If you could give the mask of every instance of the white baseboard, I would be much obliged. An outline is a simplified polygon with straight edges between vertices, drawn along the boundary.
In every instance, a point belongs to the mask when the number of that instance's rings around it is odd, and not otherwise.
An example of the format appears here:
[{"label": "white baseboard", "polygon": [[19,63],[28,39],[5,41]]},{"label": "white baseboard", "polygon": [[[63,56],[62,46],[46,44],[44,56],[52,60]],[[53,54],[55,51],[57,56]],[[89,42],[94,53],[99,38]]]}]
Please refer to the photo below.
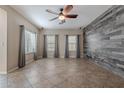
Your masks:
[{"label": "white baseboard", "polygon": [[[16,67],[15,67],[13,68],[9,70],[8,69],[8,73],[10,73],[20,68]],[[28,64],[34,61],[33,59],[28,61],[25,63]]]},{"label": "white baseboard", "polygon": [[8,73],[10,73],[18,69],[18,67],[14,67],[16,68],[13,68],[9,70],[8,69]]},{"label": "white baseboard", "polygon": [[[60,56],[59,58],[66,58],[64,56]],[[39,59],[44,58],[41,56],[39,57],[37,58]],[[84,58],[84,56],[82,54],[80,58]]]}]

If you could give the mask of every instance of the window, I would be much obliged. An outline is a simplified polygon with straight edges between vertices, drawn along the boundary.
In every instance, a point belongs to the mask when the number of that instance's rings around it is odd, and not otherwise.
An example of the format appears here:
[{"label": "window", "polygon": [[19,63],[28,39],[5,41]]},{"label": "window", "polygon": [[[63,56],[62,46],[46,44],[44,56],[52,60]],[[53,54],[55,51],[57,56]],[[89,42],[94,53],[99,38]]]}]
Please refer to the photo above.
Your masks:
[{"label": "window", "polygon": [[55,36],[50,35],[48,36],[47,37],[47,50],[53,52],[54,52],[55,48]]},{"label": "window", "polygon": [[76,51],[76,36],[70,36],[68,37],[69,45],[69,51]]},{"label": "window", "polygon": [[26,53],[31,53],[36,51],[36,40],[37,42],[36,37],[36,33],[26,30],[25,33],[25,53],[28,54]]}]

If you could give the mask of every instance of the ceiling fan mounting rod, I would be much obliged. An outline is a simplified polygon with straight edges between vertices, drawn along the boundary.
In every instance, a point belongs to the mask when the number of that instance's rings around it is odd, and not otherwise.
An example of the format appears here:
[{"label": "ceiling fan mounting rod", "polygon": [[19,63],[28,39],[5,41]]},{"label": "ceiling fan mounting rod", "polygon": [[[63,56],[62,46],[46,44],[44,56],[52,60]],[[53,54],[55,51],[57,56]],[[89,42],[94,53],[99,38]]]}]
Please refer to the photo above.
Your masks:
[{"label": "ceiling fan mounting rod", "polygon": [[61,13],[63,10],[63,8],[60,8]]}]

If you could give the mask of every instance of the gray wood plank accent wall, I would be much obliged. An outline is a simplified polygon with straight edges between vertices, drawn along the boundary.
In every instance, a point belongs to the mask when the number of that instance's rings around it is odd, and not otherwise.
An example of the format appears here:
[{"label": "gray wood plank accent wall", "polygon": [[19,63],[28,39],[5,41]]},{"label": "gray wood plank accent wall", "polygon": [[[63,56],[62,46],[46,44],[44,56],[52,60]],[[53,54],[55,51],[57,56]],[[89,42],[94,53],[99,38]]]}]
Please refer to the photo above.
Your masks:
[{"label": "gray wood plank accent wall", "polygon": [[87,57],[93,59],[95,63],[96,63],[104,67],[109,70],[113,71],[113,72],[118,74],[124,77],[124,6],[120,6],[120,5],[118,6],[113,6],[109,9],[103,13],[103,14],[93,21],[93,22],[83,29],[84,33],[84,53],[85,57]]}]

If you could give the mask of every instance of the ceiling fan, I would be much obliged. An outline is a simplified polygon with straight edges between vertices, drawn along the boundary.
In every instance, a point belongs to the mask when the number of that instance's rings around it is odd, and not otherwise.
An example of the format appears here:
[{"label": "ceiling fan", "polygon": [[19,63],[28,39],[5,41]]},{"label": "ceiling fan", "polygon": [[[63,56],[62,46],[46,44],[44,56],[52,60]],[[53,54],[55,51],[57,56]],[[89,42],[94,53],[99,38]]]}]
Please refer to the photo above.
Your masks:
[{"label": "ceiling fan", "polygon": [[58,24],[62,24],[66,22],[65,20],[67,19],[76,18],[77,18],[78,15],[76,14],[67,14],[73,9],[73,5],[67,5],[63,8],[60,8],[60,13],[57,13],[51,10],[48,9],[45,11],[59,16],[56,17],[49,20],[51,21],[55,21],[53,20],[59,19],[61,22]]}]

